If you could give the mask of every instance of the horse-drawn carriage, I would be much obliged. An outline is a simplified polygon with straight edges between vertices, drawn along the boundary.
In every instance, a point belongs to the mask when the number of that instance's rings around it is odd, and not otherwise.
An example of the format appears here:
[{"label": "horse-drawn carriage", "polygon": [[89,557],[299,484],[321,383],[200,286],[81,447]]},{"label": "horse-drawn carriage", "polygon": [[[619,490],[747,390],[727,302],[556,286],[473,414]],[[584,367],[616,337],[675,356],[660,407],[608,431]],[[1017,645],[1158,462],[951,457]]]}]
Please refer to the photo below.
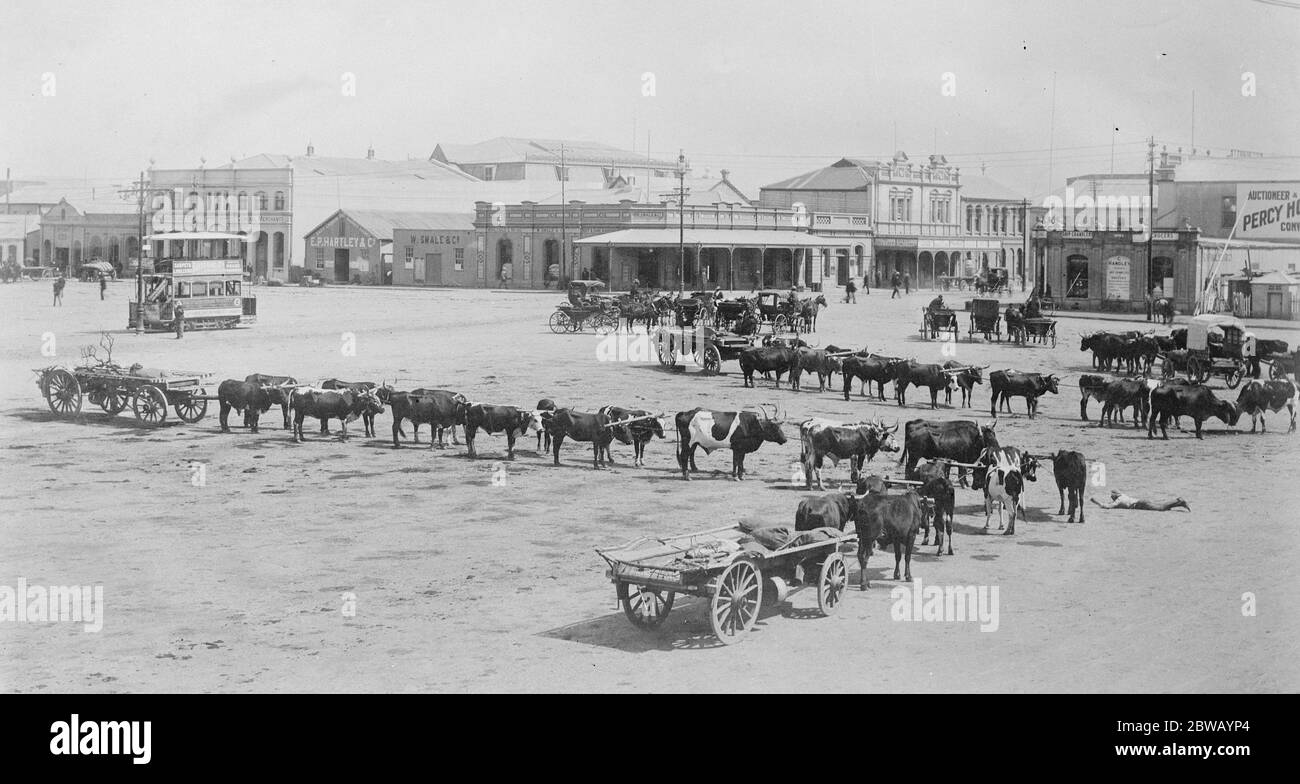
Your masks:
[{"label": "horse-drawn carriage", "polygon": [[111,356],[112,341],[110,337],[106,345],[109,349],[108,359],[97,360],[93,348],[83,350],[83,364],[71,369],[58,366],[36,369],[38,386],[50,409],[57,414],[74,416],[80,414],[85,397],[112,417],[130,405],[136,418],[142,425],[160,426],[167,419],[167,407],[172,405],[178,418],[187,423],[197,422],[205,416],[208,401],[216,398],[208,396],[202,384],[212,377],[212,373],[185,371],[168,371],[143,367],[139,363],[124,368],[113,362]]},{"label": "horse-drawn carriage", "polygon": [[[1248,369],[1248,360],[1255,355],[1255,336],[1247,331],[1245,323],[1233,315],[1203,314],[1192,318],[1187,325],[1187,357],[1186,372],[1189,379],[1198,383],[1204,383],[1212,376],[1221,376],[1230,390],[1236,388],[1245,376]],[[1212,339],[1221,336],[1221,341]]]},{"label": "horse-drawn carriage", "polygon": [[968,333],[968,341],[973,341],[974,334],[981,334],[986,341],[994,337],[1001,342],[1001,303],[995,299],[977,299],[970,300],[970,325]]},{"label": "horse-drawn carriage", "polygon": [[1009,275],[1006,268],[990,268],[979,273],[974,282],[974,288],[978,294],[989,294],[998,295],[1009,290]]},{"label": "horse-drawn carriage", "polygon": [[839,608],[847,589],[848,571],[840,549],[857,541],[857,533],[829,532],[825,529],[791,534],[783,544],[759,533],[765,529],[749,532],[737,525],[668,537],[641,538],[618,547],[596,551],[609,566],[606,576],[614,583],[617,597],[629,622],[641,629],[656,629],[670,613],[677,593],[701,597],[707,601],[710,625],[718,640],[724,644],[740,642],[756,623],[766,596],[780,604],[794,589],[815,586],[819,611],[828,617]]},{"label": "horse-drawn carriage", "polygon": [[935,308],[927,307],[922,309],[922,317],[920,331],[923,338],[931,339],[938,338],[941,333],[948,333],[953,341],[958,340],[959,330],[957,314],[949,308]]},{"label": "horse-drawn carriage", "polygon": [[680,364],[693,363],[702,369],[705,374],[712,375],[719,373],[723,362],[737,360],[741,351],[754,345],[756,335],[736,335],[701,322],[690,325],[662,326],[655,331],[653,339],[658,360],[664,367],[674,367]]},{"label": "horse-drawn carriage", "polygon": [[569,283],[568,302],[556,306],[556,310],[549,319],[549,327],[554,333],[580,332],[589,326],[596,332],[607,334],[617,329],[620,312],[616,301],[611,296],[600,294],[606,285],[600,280],[574,280]]},{"label": "horse-drawn carriage", "polygon": [[1036,297],[1032,297],[1022,305],[1009,305],[1006,309],[1005,316],[1006,328],[1009,339],[1020,346],[1032,343],[1047,345],[1050,340],[1050,346],[1055,347],[1057,342],[1056,327],[1056,320],[1042,316],[1041,301]]}]

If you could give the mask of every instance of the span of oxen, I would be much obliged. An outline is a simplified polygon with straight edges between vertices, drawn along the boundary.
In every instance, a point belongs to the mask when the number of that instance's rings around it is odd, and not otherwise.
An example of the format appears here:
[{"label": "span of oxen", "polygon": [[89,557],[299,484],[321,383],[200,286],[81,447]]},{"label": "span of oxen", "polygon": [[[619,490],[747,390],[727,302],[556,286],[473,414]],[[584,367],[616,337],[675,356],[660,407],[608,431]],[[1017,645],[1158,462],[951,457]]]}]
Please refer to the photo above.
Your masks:
[{"label": "span of oxen", "polygon": [[290,413],[290,398],[294,387],[298,385],[297,380],[291,376],[255,373],[247,376],[244,381],[271,388],[269,392],[271,399],[272,405],[280,405],[282,413],[283,429],[287,430],[291,428]]},{"label": "span of oxen", "polygon": [[1250,381],[1243,386],[1238,395],[1237,406],[1238,412],[1250,415],[1252,424],[1251,433],[1257,433],[1257,422],[1261,431],[1266,432],[1265,412],[1277,413],[1284,408],[1289,412],[1289,423],[1288,434],[1297,430],[1295,406],[1296,387],[1290,380],[1273,380],[1271,381]]},{"label": "span of oxen", "polygon": [[[905,475],[912,479],[918,460],[924,459],[941,462],[975,465],[986,448],[999,446],[995,432],[996,422],[982,426],[967,420],[933,420],[915,419],[904,424],[904,448],[899,461],[906,464]],[[965,467],[959,471],[962,486],[965,486]]]},{"label": "span of oxen", "polygon": [[811,489],[815,477],[817,488],[823,489],[821,470],[824,459],[829,458],[837,466],[840,459],[848,459],[850,464],[850,482],[856,482],[866,463],[879,452],[895,452],[899,450],[894,438],[898,425],[887,427],[880,422],[841,424],[814,418],[800,423],[801,457],[804,471],[806,488]]},{"label": "span of oxen", "polygon": [[[501,432],[507,437],[507,459],[514,460],[514,445],[519,436],[537,427],[537,417],[534,411],[510,406],[479,403],[467,403],[464,409],[464,427],[468,458],[476,458],[475,439],[479,429],[490,436]],[[558,442],[556,448],[558,453]]]},{"label": "span of oxen", "polygon": [[279,400],[278,386],[226,378],[218,387],[219,416],[221,433],[229,433],[228,416],[232,409],[244,416],[245,424],[250,427],[253,433],[259,432],[260,415],[268,411],[274,403]]},{"label": "span of oxen", "polygon": [[[383,385],[373,382],[350,382],[331,377],[321,382],[319,388],[326,390],[348,390],[358,394],[379,389]],[[375,412],[364,411],[361,415],[366,436],[375,436],[374,424]],[[328,433],[328,420],[321,420],[321,433]]]},{"label": "span of oxen", "polygon": [[694,456],[696,448],[703,448],[707,454],[716,449],[731,449],[733,457],[731,478],[738,481],[743,479],[745,474],[744,461],[745,455],[758,449],[767,440],[782,446],[787,440],[782,428],[782,418],[775,408],[772,414],[746,411],[726,412],[696,408],[677,413],[674,419],[679,438],[678,460],[683,479],[690,481],[689,471],[698,471]]},{"label": "span of oxen", "polygon": [[1005,403],[1010,413],[1010,397],[1024,397],[1026,401],[1028,417],[1035,418],[1038,407],[1038,398],[1045,393],[1059,394],[1059,381],[1054,374],[1027,373],[1011,370],[998,370],[990,373],[991,401],[991,414],[996,417],[1001,403]]},{"label": "span of oxen", "polygon": [[[295,443],[304,441],[302,425],[306,417],[318,418],[324,427],[330,419],[339,419],[341,424],[341,439],[347,439],[347,424],[368,413],[372,416],[383,412],[384,407],[376,392],[368,389],[357,392],[347,389],[329,390],[306,387],[296,388],[291,397],[291,405],[294,415],[293,431]],[[329,432],[323,428],[322,432]]]},{"label": "span of oxen", "polygon": [[993,504],[999,504],[999,530],[1003,530],[1003,509],[1008,510],[1010,518],[1003,535],[1014,535],[1017,515],[1024,516],[1022,499],[1026,481],[1036,481],[1037,459],[1015,447],[988,448],[981,458],[979,472],[983,474],[982,480],[976,480],[983,488],[986,515],[985,532],[989,529]]},{"label": "span of oxen", "polygon": [[446,428],[451,428],[453,444],[457,444],[454,425],[463,421],[466,399],[463,395],[445,390],[418,389],[410,392],[395,391],[385,387],[376,390],[376,396],[391,407],[393,448],[400,448],[399,435],[403,435],[402,421],[410,421],[413,427],[413,441],[418,444],[418,430],[421,424],[428,424],[430,428],[429,448],[444,448],[443,433]]},{"label": "span of oxen", "polygon": [[[647,444],[654,438],[664,438],[665,434],[660,418],[643,409],[631,409],[614,406],[608,406],[599,410],[608,417],[613,438],[623,444],[633,446],[634,454],[633,466],[645,466],[644,455]],[[605,453],[610,463],[614,464],[608,442],[605,446]]]},{"label": "span of oxen", "polygon": [[1219,399],[1205,385],[1194,385],[1163,383],[1150,392],[1150,412],[1148,418],[1148,438],[1154,438],[1155,428],[1159,426],[1163,438],[1167,439],[1167,424],[1170,417],[1189,416],[1195,421],[1195,437],[1201,440],[1203,423],[1211,417],[1216,417],[1229,426],[1235,426],[1241,412],[1232,402]]}]

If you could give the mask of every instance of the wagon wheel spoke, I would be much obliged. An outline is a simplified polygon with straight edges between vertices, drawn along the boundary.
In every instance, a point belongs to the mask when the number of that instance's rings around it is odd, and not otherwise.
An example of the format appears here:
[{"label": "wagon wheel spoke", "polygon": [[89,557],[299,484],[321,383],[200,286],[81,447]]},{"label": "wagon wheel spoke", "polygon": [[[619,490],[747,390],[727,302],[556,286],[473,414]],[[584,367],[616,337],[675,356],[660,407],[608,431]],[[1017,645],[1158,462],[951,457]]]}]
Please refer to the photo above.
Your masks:
[{"label": "wagon wheel spoke", "polygon": [[65,370],[60,369],[49,374],[46,383],[46,391],[47,403],[52,411],[59,414],[76,414],[81,410],[82,402],[82,390],[79,382],[73,374]]},{"label": "wagon wheel spoke", "polygon": [[167,403],[164,393],[157,387],[150,385],[144,385],[137,390],[133,399],[133,408],[138,421],[148,425],[158,425],[165,421],[166,417]]},{"label": "wagon wheel spoke", "polygon": [[188,397],[178,400],[174,407],[177,415],[181,420],[187,423],[196,423],[205,416],[207,408],[206,391],[201,388],[192,392]]}]

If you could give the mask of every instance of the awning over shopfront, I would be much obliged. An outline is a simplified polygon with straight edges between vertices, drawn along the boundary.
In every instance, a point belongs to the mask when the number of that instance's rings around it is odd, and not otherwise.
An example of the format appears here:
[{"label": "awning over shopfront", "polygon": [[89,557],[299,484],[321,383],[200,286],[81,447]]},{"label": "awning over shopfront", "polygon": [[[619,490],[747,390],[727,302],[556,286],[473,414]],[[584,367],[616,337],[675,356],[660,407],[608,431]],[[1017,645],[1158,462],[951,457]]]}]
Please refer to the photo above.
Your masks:
[{"label": "awning over shopfront", "polygon": [[862,244],[863,239],[825,237],[792,230],[749,230],[686,229],[683,237],[677,228],[662,228],[658,229],[626,229],[577,240],[575,244],[596,246],[609,245],[624,247],[676,247],[681,239],[682,244],[694,247],[717,248],[739,247],[750,248],[764,247],[781,248],[849,248],[856,244]]}]

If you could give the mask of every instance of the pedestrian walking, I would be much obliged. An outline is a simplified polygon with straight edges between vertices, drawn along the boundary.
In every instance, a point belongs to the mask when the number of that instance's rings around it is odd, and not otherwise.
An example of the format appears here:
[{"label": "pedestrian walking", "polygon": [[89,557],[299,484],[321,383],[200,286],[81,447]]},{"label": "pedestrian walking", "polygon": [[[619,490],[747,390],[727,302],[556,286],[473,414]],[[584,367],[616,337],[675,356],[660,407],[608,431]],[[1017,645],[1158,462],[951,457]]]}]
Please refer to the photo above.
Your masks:
[{"label": "pedestrian walking", "polygon": [[856,295],[856,285],[853,277],[849,277],[846,283],[845,290],[845,303],[856,303],[855,293]]},{"label": "pedestrian walking", "polygon": [[906,294],[910,294],[910,273],[905,272],[903,275],[903,280],[905,292]]},{"label": "pedestrian walking", "polygon": [[181,339],[184,335],[184,310],[181,303],[177,301],[174,306],[173,311],[174,316],[173,320],[176,338]]},{"label": "pedestrian walking", "polygon": [[101,301],[104,301],[107,287],[107,277],[105,274],[101,273],[99,277],[100,291],[101,297]]},{"label": "pedestrian walking", "polygon": [[891,299],[900,297],[900,286],[902,283],[902,279],[899,273],[895,271],[892,276],[891,280],[892,288]]},{"label": "pedestrian walking", "polygon": [[64,275],[60,273],[53,283],[53,305],[57,306],[61,306],[63,301],[63,293],[66,283]]}]

